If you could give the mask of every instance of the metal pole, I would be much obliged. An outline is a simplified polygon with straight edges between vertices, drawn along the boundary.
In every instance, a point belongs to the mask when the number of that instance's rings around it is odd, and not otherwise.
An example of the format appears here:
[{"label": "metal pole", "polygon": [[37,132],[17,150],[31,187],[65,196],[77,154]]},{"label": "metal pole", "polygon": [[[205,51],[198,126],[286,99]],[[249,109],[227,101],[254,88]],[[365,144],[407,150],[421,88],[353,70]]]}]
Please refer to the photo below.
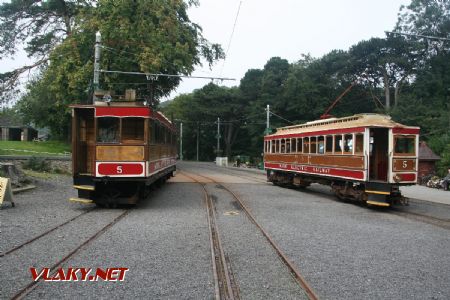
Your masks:
[{"label": "metal pole", "polygon": [[96,35],[95,47],[94,66],[94,78],[93,83],[94,87],[94,91],[98,89],[99,89],[99,80],[100,68],[101,40],[101,36],[100,32],[97,32]]},{"label": "metal pole", "polygon": [[271,133],[269,132],[270,124],[270,105],[267,105],[266,112],[266,134],[267,134]]},{"label": "metal pole", "polygon": [[183,124],[181,121],[180,126],[180,159],[182,162],[183,158],[183,140],[182,142],[183,138]]},{"label": "metal pole", "polygon": [[218,116],[217,123],[217,157],[219,157],[220,153],[220,119]]},{"label": "metal pole", "polygon": [[199,161],[199,122],[197,122],[197,143],[196,147],[197,145],[196,150],[196,160]]}]

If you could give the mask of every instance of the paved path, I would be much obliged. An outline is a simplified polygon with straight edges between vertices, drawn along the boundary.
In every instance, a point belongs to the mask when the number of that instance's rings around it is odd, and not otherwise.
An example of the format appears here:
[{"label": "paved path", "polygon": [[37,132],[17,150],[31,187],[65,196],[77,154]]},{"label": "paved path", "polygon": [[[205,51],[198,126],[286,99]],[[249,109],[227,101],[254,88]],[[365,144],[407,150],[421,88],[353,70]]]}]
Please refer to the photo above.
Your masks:
[{"label": "paved path", "polygon": [[409,198],[416,199],[433,202],[450,205],[450,191],[445,191],[441,189],[428,188],[424,186],[418,185],[410,186],[400,188],[403,194],[403,195]]}]

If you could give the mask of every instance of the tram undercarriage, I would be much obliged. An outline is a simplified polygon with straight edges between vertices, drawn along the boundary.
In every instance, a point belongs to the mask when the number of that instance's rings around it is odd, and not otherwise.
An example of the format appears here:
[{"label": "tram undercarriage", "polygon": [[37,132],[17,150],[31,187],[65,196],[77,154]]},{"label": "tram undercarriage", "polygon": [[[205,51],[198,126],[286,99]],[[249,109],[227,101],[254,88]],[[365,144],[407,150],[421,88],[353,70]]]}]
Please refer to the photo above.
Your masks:
[{"label": "tram undercarriage", "polygon": [[302,175],[289,172],[267,170],[267,179],[275,185],[291,188],[305,188],[309,186],[313,183],[318,183],[324,185],[330,185],[337,198],[343,201],[354,201],[376,206],[389,206],[397,204],[402,205],[408,205],[408,198],[402,196],[398,185],[380,182],[370,182],[346,181],[330,178],[330,179],[308,175]]},{"label": "tram undercarriage", "polygon": [[80,176],[74,177],[74,186],[78,191],[78,198],[71,198],[71,202],[93,203],[101,207],[111,207],[113,208],[120,204],[125,204],[134,205],[140,200],[145,199],[154,188],[160,187],[170,178],[174,176],[175,166],[164,170],[150,177],[144,178],[115,178],[106,176],[94,178],[90,176]]}]

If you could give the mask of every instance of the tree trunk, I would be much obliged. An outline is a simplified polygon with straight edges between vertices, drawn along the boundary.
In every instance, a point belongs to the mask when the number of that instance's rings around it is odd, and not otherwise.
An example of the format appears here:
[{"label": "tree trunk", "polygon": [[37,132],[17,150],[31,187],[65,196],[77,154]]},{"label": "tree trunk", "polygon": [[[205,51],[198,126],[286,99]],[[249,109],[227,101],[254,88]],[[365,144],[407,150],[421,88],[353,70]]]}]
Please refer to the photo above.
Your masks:
[{"label": "tree trunk", "polygon": [[4,177],[9,178],[11,183],[12,187],[20,187],[25,180],[25,177],[22,171],[18,168],[12,163],[0,163],[0,177]]},{"label": "tree trunk", "polygon": [[390,95],[389,82],[387,72],[384,72],[383,76],[385,96],[385,101],[386,105],[385,106],[386,110],[389,110],[390,108]]}]

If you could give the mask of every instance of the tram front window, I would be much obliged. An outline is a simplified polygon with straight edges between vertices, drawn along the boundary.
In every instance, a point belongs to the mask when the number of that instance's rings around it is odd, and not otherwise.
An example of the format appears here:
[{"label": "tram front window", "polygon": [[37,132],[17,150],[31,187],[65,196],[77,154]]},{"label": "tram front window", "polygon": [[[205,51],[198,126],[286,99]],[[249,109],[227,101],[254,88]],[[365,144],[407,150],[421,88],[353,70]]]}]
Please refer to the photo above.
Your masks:
[{"label": "tram front window", "polygon": [[415,153],[415,137],[413,136],[395,136],[395,154],[400,155],[414,155]]},{"label": "tram front window", "polygon": [[115,117],[101,117],[97,119],[97,126],[98,130],[97,137],[97,141],[103,143],[119,143],[119,137],[120,119]]}]

